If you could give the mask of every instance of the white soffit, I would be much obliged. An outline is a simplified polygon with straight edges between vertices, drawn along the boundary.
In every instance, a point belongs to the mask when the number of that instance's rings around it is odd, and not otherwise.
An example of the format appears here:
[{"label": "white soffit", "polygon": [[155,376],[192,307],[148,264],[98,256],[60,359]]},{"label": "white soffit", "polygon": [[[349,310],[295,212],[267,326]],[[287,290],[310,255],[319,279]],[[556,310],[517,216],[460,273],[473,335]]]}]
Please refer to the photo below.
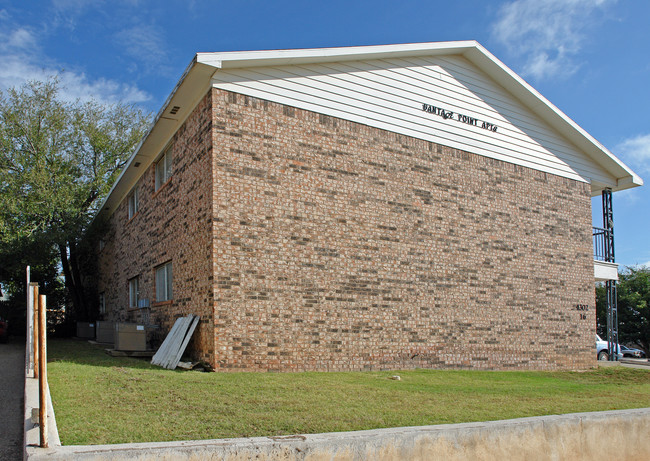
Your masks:
[{"label": "white soffit", "polygon": [[189,65],[156,116],[150,129],[144,136],[139,145],[130,158],[99,209],[98,216],[112,214],[151,164],[161,155],[164,148],[210,87],[210,79],[216,69],[212,66],[198,65],[195,57]]}]

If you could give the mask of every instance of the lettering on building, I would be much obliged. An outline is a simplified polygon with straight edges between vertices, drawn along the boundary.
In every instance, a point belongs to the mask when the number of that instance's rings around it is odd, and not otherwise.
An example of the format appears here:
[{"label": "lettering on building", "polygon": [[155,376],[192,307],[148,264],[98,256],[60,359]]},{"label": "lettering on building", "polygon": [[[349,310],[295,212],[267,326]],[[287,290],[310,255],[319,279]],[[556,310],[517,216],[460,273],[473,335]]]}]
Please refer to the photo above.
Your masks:
[{"label": "lettering on building", "polygon": [[422,108],[423,111],[442,117],[445,120],[455,120],[470,125],[482,128],[492,132],[497,132],[497,126],[492,123],[480,120],[474,117],[451,111],[435,106],[429,104],[423,103]]}]

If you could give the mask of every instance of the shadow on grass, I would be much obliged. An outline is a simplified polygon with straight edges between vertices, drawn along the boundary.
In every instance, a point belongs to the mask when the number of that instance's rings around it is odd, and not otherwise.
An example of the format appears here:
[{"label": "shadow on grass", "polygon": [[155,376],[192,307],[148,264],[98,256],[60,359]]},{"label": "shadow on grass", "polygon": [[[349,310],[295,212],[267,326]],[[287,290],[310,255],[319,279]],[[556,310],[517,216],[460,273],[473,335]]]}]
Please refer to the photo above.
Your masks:
[{"label": "shadow on grass", "polygon": [[104,367],[116,367],[161,370],[164,368],[150,364],[151,357],[114,357],[109,355],[105,350],[113,348],[109,345],[103,344],[92,344],[86,340],[78,339],[70,339],[48,338],[47,349],[48,363],[59,362],[65,362],[91,366]]}]

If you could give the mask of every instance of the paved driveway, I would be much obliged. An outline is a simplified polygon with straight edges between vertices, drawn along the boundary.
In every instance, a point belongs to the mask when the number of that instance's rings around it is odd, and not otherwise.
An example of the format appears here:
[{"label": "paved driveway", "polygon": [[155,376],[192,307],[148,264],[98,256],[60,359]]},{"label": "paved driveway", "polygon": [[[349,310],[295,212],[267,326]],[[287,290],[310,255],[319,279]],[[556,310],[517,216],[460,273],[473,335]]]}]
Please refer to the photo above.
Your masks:
[{"label": "paved driveway", "polygon": [[24,338],[10,337],[8,344],[0,343],[0,460],[6,461],[22,460],[22,455],[24,417],[23,413],[24,387],[24,355],[25,347]]}]

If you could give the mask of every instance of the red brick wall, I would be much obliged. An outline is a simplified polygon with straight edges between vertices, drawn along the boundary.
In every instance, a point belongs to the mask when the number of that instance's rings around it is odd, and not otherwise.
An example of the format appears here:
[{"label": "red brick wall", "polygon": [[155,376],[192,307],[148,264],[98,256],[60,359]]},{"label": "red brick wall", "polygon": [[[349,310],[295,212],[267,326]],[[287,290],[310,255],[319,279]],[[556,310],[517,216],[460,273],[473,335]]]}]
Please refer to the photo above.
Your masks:
[{"label": "red brick wall", "polygon": [[[110,219],[106,247],[99,253],[99,292],[105,292],[109,320],[150,323],[160,325],[161,329],[153,337],[154,342],[162,340],[177,318],[191,313],[201,315],[201,322],[189,347],[195,358],[211,361],[213,346],[213,291],[211,230],[212,210],[211,197],[212,179],[211,172],[212,142],[211,95],[208,92],[172,139],[173,175],[167,184],[155,191],[155,165],[149,167],[137,184],[139,192],[139,211],[132,219],[128,219],[127,199],[123,201]],[[173,268],[173,302],[155,303],[155,267],[171,260]],[[140,286],[141,297],[151,300],[151,309],[128,309],[128,279],[141,275]]]},{"label": "red brick wall", "polygon": [[[212,93],[214,150],[213,169],[215,300],[215,367],[230,370],[352,370],[427,367],[439,368],[528,369],[584,368],[593,364],[595,319],[589,185],[355,123],[215,89]],[[581,320],[575,304],[589,304],[588,319]]]}]

